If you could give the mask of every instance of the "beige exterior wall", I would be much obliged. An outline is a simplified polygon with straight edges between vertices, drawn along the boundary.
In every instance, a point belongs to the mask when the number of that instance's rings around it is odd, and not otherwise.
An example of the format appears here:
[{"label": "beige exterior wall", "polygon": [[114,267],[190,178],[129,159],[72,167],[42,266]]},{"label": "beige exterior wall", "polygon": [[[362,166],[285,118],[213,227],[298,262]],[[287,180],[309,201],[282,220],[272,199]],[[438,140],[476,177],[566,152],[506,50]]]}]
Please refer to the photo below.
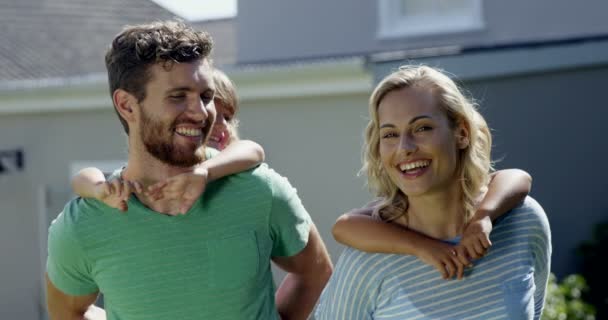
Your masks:
[{"label": "beige exterior wall", "polygon": [[282,174],[288,177],[291,183],[297,188],[303,203],[310,213],[335,260],[341,250],[331,235],[331,227],[339,215],[355,207],[363,205],[370,197],[365,185],[365,179],[356,175],[361,165],[360,154],[367,111],[366,102],[367,94],[333,97],[321,97],[305,99],[285,99],[274,101],[259,101],[242,104],[241,128],[242,138],[250,138],[262,144],[265,149],[269,165]]}]

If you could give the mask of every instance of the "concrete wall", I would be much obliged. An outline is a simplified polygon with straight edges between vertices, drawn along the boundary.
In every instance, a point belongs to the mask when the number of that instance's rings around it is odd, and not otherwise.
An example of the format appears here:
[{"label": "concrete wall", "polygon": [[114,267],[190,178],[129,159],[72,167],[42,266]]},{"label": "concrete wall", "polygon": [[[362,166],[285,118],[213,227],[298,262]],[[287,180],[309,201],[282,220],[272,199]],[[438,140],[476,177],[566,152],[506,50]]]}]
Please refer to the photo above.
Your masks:
[{"label": "concrete wall", "polygon": [[0,212],[2,216],[2,222],[0,226],[0,280],[2,284],[0,288],[0,319],[39,319],[44,312],[43,285],[41,270],[43,264],[42,251],[46,249],[46,240],[40,236],[41,220],[44,212],[41,208],[41,199],[39,191],[33,183],[15,174],[0,176]]},{"label": "concrete wall", "polygon": [[382,51],[455,45],[470,46],[489,46],[522,42],[551,40],[605,34],[608,29],[608,24],[604,12],[608,11],[608,2],[600,0],[593,0],[577,5],[565,0],[547,0],[530,2],[525,0],[505,1],[483,1],[483,16],[486,26],[481,30],[470,32],[442,34],[430,36],[389,39],[381,39],[377,37],[378,15],[378,1],[350,0],[325,1],[319,0],[301,1],[257,0],[255,1],[238,1],[239,9],[237,29],[237,39],[238,47],[237,62],[245,63],[321,57],[351,54],[363,54]]},{"label": "concrete wall", "polygon": [[361,166],[360,153],[363,137],[363,128],[366,123],[367,113],[367,95],[353,95],[351,96],[314,98],[306,99],[285,99],[278,101],[256,101],[252,103],[244,103],[241,108],[242,137],[258,141],[265,147],[268,163],[280,173],[288,177],[291,183],[296,187],[301,198],[316,224],[335,261],[342,249],[331,236],[331,228],[339,215],[353,208],[364,205],[370,198],[363,178],[358,178],[357,173]]},{"label": "concrete wall", "polygon": [[[126,159],[126,138],[122,134],[122,128],[110,106],[105,110],[81,112],[64,112],[22,115],[1,115],[0,120],[0,146],[19,147],[24,149],[25,169],[19,175],[24,179],[30,180],[46,187],[48,194],[47,209],[51,218],[61,211],[65,203],[71,196],[69,185],[70,173],[70,164],[75,161],[90,160],[111,160]],[[7,190],[10,186],[2,184],[0,188]]]}]

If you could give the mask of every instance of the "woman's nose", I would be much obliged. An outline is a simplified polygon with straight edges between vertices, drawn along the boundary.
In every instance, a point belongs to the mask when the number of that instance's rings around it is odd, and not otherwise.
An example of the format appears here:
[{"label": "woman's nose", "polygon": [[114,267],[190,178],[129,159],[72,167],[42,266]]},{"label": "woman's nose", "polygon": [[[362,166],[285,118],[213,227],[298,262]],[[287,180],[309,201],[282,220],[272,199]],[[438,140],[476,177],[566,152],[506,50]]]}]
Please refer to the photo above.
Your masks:
[{"label": "woman's nose", "polygon": [[400,149],[401,149],[408,154],[414,153],[417,149],[417,146],[414,140],[410,135],[406,134],[403,134],[400,143]]}]

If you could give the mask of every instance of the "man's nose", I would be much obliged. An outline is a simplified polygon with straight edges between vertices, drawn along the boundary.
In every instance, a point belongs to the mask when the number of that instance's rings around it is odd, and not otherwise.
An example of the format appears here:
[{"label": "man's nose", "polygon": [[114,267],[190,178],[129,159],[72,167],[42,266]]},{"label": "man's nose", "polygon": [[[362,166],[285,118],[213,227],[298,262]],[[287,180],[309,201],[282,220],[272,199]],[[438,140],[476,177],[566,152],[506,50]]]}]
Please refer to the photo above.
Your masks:
[{"label": "man's nose", "polygon": [[[198,122],[202,122],[206,120],[209,116],[209,111],[203,100],[204,99],[199,98],[198,101],[189,104],[187,112],[188,116],[193,120]],[[212,102],[208,102],[208,104],[210,103],[214,103]]]}]

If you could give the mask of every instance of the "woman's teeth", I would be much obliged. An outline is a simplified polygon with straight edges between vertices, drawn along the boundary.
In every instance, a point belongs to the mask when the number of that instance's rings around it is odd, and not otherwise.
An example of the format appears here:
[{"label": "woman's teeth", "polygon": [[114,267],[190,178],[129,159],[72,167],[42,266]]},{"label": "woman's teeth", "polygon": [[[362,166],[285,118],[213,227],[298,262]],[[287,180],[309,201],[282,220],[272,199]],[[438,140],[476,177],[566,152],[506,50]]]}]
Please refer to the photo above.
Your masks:
[{"label": "woman's teeth", "polygon": [[399,167],[399,169],[403,172],[414,169],[427,167],[430,163],[430,161],[428,160],[422,160],[418,161],[412,162],[405,164],[401,164]]}]

